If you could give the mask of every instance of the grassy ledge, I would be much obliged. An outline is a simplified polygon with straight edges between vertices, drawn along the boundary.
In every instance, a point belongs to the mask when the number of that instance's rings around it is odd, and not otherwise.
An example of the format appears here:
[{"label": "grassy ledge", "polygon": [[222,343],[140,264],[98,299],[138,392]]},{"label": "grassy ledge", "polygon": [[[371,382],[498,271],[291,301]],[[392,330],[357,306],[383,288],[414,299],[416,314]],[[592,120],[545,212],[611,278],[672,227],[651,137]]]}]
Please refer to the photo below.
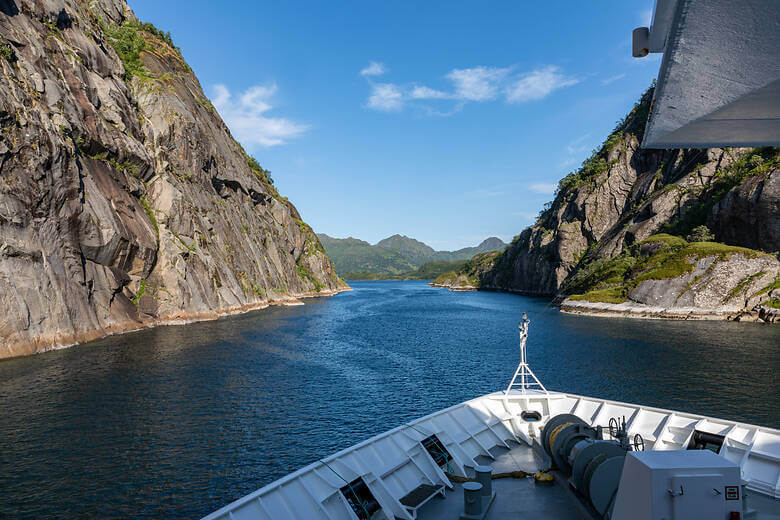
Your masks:
[{"label": "grassy ledge", "polygon": [[[572,300],[611,303],[625,303],[629,291],[645,281],[677,278],[693,271],[696,261],[701,258],[716,257],[716,263],[738,254],[751,258],[770,256],[765,253],[751,249],[707,241],[689,242],[680,237],[663,233],[649,237],[632,247],[629,251],[611,259],[600,259],[593,262],[578,272],[566,285],[564,292],[569,294],[568,298]],[[745,281],[738,289],[744,289],[753,279]]]}]

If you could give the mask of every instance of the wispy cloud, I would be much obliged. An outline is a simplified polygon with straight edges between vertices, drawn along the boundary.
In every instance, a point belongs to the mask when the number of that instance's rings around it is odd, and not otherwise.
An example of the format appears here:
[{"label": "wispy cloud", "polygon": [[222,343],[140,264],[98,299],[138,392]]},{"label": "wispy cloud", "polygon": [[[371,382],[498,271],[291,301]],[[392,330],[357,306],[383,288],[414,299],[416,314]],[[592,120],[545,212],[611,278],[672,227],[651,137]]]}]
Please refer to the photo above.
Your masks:
[{"label": "wispy cloud", "polygon": [[587,133],[569,142],[565,147],[565,150],[568,155],[575,155],[583,153],[588,151],[589,147],[584,143],[591,134]]},{"label": "wispy cloud", "polygon": [[480,67],[465,69],[454,69],[445,76],[454,84],[454,98],[469,101],[485,101],[495,99],[498,95],[500,83],[504,80],[510,71],[510,68]]},{"label": "wispy cloud", "polygon": [[619,74],[605,78],[601,81],[601,84],[605,86],[615,82],[626,77],[626,73],[621,73],[623,74]]},{"label": "wispy cloud", "polygon": [[547,183],[542,183],[536,182],[538,183],[533,183],[528,186],[528,189],[533,192],[536,193],[551,195],[554,193],[557,188],[557,184]]},{"label": "wispy cloud", "polygon": [[372,92],[368,99],[367,106],[373,109],[383,111],[394,111],[402,108],[404,95],[396,85],[383,83],[372,85]]},{"label": "wispy cloud", "polygon": [[[371,91],[366,107],[383,111],[396,111],[408,104],[420,107],[430,115],[450,115],[460,110],[465,103],[494,101],[501,98],[510,103],[519,103],[543,99],[556,90],[576,84],[581,80],[564,74],[559,67],[548,65],[523,74],[515,74],[512,67],[505,68],[485,66],[451,70],[444,76],[451,85],[450,89],[443,90],[416,83],[409,85],[389,83],[374,84],[370,79]],[[455,103],[454,108],[442,111],[420,102],[451,101]],[[375,61],[360,73],[369,76],[365,72],[373,67]]]},{"label": "wispy cloud", "polygon": [[546,66],[523,75],[523,76],[508,87],[506,91],[507,101],[514,103],[518,103],[530,101],[539,100],[545,97],[556,90],[579,83],[579,80],[575,78],[566,76],[560,72],[559,67],[553,66]]},{"label": "wispy cloud", "polygon": [[453,95],[442,91],[433,89],[425,86],[414,86],[408,94],[411,99],[452,99]]},{"label": "wispy cloud", "polygon": [[274,117],[268,117],[264,115],[273,108],[271,102],[277,91],[277,84],[252,86],[235,98],[224,84],[216,84],[213,89],[212,103],[232,132],[239,141],[251,148],[253,144],[268,147],[284,144],[290,139],[297,137],[306,131],[310,126],[284,118]]},{"label": "wispy cloud", "polygon": [[564,154],[563,159],[559,161],[558,166],[560,168],[567,168],[579,164],[590,150],[591,146],[588,140],[592,133],[587,133],[572,140],[564,146]]},{"label": "wispy cloud", "polygon": [[361,76],[377,76],[385,74],[388,71],[383,63],[374,61],[370,61],[368,66],[367,66],[360,71]]}]

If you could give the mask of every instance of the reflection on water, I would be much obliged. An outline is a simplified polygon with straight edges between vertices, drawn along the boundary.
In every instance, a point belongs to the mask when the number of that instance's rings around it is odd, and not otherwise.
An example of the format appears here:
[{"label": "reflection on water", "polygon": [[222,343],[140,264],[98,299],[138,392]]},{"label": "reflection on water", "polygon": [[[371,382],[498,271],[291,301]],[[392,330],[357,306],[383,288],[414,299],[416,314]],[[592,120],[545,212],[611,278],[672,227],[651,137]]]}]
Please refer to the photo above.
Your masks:
[{"label": "reflection on water", "polygon": [[516,324],[522,311],[530,312],[529,358],[532,367],[547,388],[717,416],[774,427],[780,426],[780,401],[776,373],[780,367],[780,328],[755,324],[716,322],[673,322],[584,317],[560,314],[543,300],[498,293],[452,293],[417,282],[355,282],[355,291],[308,302],[305,307],[273,308],[216,321],[160,328],[100,340],[83,346],[0,363],[0,516],[27,518],[98,517],[199,517],[308,463],[406,421],[507,385],[518,360]]}]

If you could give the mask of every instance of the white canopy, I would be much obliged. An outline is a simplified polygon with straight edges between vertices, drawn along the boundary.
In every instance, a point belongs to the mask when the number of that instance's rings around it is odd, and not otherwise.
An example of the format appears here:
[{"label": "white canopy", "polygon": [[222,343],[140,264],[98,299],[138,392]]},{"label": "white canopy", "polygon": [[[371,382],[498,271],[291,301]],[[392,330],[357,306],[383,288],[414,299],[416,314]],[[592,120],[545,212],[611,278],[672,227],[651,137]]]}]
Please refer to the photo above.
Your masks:
[{"label": "white canopy", "polygon": [[651,29],[641,28],[634,31],[634,55],[640,57],[648,53],[663,53],[650,118],[647,123],[643,144],[647,148],[703,148],[707,147],[780,145],[780,0],[656,0]]}]

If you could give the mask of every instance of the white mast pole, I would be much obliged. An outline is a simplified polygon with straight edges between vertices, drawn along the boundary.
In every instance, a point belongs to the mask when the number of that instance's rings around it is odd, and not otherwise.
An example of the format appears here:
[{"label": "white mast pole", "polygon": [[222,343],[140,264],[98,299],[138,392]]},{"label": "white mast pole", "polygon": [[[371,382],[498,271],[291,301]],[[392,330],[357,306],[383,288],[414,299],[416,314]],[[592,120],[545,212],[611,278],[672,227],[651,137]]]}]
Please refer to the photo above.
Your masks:
[{"label": "white mast pole", "polygon": [[[521,393],[525,395],[530,387],[537,386],[546,393],[549,393],[531,370],[527,363],[526,348],[526,344],[528,336],[528,329],[530,322],[526,313],[522,313],[522,321],[518,324],[521,356],[520,362],[509,385],[504,393],[508,395],[510,391],[513,387],[519,387]],[[520,382],[516,383],[518,376],[520,376]]]}]

